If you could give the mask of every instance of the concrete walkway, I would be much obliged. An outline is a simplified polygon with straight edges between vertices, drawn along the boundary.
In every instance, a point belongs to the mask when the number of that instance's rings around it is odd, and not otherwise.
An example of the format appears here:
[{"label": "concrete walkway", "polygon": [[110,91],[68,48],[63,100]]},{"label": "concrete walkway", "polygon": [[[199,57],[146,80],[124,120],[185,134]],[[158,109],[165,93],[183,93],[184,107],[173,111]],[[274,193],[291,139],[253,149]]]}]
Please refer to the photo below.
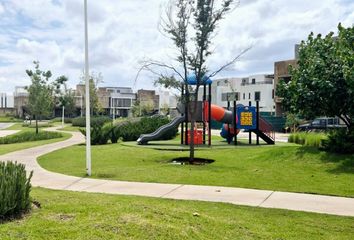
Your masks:
[{"label": "concrete walkway", "polygon": [[335,197],[329,196],[283,192],[237,188],[225,187],[172,184],[147,183],[119,181],[102,180],[74,177],[47,171],[40,167],[36,160],[40,156],[56,150],[83,142],[84,140],[81,133],[72,133],[73,137],[65,141],[32,148],[15,152],[0,156],[0,161],[16,161],[25,164],[28,171],[34,171],[34,175],[32,181],[32,186],[61,190],[116,194],[144,196],[173,199],[194,200],[230,203],[234,204],[268,208],[274,208],[339,215],[344,216],[354,216],[354,198]]},{"label": "concrete walkway", "polygon": [[14,123],[0,123],[0,130],[5,129],[14,125]]},{"label": "concrete walkway", "polygon": [[19,130],[0,130],[0,137],[5,137],[19,132]]},{"label": "concrete walkway", "polygon": [[11,135],[16,133],[20,131],[18,130],[2,130],[10,127],[15,124],[13,123],[0,123],[0,137],[3,137]]}]

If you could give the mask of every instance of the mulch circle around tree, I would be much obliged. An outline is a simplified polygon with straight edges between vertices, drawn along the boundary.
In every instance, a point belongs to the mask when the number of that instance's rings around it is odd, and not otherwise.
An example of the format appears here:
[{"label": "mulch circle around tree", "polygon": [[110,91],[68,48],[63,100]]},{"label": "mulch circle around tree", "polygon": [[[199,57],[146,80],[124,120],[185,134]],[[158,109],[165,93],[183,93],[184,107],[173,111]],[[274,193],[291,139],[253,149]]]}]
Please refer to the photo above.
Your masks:
[{"label": "mulch circle around tree", "polygon": [[[178,157],[180,158],[175,158],[171,160],[172,165],[173,164],[180,165],[190,165],[191,163],[189,161],[189,157]],[[215,162],[215,160],[202,158],[194,158],[192,165],[203,165],[210,164],[214,162]]]}]

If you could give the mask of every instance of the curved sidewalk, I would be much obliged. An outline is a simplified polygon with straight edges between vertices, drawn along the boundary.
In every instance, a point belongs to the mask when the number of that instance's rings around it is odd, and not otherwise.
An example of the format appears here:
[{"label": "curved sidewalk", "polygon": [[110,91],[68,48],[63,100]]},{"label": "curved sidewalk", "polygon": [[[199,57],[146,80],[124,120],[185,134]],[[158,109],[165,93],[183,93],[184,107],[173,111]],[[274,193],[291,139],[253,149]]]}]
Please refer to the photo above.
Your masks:
[{"label": "curved sidewalk", "polygon": [[259,207],[284,209],[311,212],[331,214],[345,216],[354,216],[354,198],[337,197],[320,195],[306,194],[261,190],[238,188],[210,186],[205,186],[174,184],[145,183],[137,182],[102,180],[69,176],[48,171],[40,167],[36,159],[40,156],[56,150],[84,142],[81,133],[73,132],[71,138],[64,141],[36,147],[15,152],[0,156],[0,161],[15,161],[25,164],[28,171],[34,171],[32,182],[33,186],[51,189],[101,193],[132,195],[165,198],[172,199],[195,200],[215,202],[220,202]]}]

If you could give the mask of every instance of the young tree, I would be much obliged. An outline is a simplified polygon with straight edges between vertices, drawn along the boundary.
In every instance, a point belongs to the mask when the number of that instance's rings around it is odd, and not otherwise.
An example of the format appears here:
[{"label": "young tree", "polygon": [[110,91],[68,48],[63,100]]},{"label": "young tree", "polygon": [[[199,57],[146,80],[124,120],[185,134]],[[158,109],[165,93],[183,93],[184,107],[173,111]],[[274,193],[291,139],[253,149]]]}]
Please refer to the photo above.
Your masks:
[{"label": "young tree", "polygon": [[181,100],[188,105],[191,125],[190,158],[190,163],[194,162],[194,128],[196,121],[196,115],[199,87],[204,84],[206,79],[214,76],[227,67],[233,64],[247,49],[214,72],[210,72],[206,61],[212,54],[212,40],[219,23],[233,8],[235,3],[239,3],[232,0],[171,0],[166,12],[167,18],[162,20],[163,31],[171,38],[177,50],[177,54],[176,59],[180,67],[171,66],[163,62],[149,60],[144,63],[141,70],[147,70],[154,73],[158,73],[153,69],[158,67],[170,70],[173,74],[173,78],[165,74],[160,74],[160,82],[172,86],[178,86],[174,80],[178,78],[181,83],[180,86],[184,85],[188,85],[188,79],[192,74],[196,80],[196,85],[186,88],[185,99]]},{"label": "young tree", "polygon": [[134,104],[132,108],[132,113],[134,117],[151,116],[154,111],[154,107],[153,100],[142,102],[141,103],[138,99]]},{"label": "young tree", "polygon": [[290,129],[291,132],[295,133],[297,129],[298,126],[300,125],[301,121],[297,116],[297,115],[292,113],[288,113],[286,116],[286,119],[285,126]]},{"label": "young tree", "polygon": [[56,105],[62,107],[63,111],[63,117],[65,117],[65,114],[70,117],[75,111],[75,103],[74,94],[72,90],[67,88],[67,84],[68,78],[65,76],[60,76],[53,82]]},{"label": "young tree", "polygon": [[44,71],[40,70],[38,61],[34,61],[35,70],[26,70],[27,75],[31,78],[31,85],[27,88],[29,95],[28,107],[31,114],[34,115],[36,124],[36,132],[38,135],[38,119],[44,116],[49,116],[53,109],[53,94],[52,88],[48,82],[52,75],[51,71]]},{"label": "young tree", "polygon": [[354,38],[354,27],[348,28],[343,28],[340,23],[338,27],[339,33],[338,37],[334,37],[333,31],[323,38],[320,34],[316,36],[311,32],[306,41],[302,41],[299,52],[298,68],[291,68],[292,80],[288,83],[281,81],[277,87],[277,95],[283,98],[283,107],[291,113],[295,113],[307,118],[313,118],[316,116],[325,116],[332,117],[336,116],[341,119],[347,126],[350,131],[353,131],[354,111],[354,48],[353,40]]},{"label": "young tree", "polygon": [[[89,77],[89,81],[90,101],[90,109],[91,115],[96,115],[102,112],[102,107],[99,101],[98,96],[98,85],[103,82],[103,77],[101,73],[95,74],[97,73],[92,72]],[[83,73],[81,77],[80,76],[81,81],[79,81],[83,84],[85,84],[85,78]],[[85,92],[84,94],[84,98],[85,96]]]}]

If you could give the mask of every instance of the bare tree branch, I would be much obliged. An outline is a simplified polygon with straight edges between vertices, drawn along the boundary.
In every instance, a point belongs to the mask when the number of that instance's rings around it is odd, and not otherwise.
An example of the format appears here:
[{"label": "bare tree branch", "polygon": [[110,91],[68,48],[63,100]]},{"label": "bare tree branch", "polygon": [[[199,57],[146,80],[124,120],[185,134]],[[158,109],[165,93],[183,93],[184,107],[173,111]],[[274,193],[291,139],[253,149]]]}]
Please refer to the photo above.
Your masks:
[{"label": "bare tree branch", "polygon": [[217,74],[224,70],[231,65],[232,65],[242,56],[253,47],[251,46],[250,46],[245,49],[239,54],[230,61],[229,62],[222,66],[217,70],[213,72],[213,73],[209,75],[209,78],[216,76]]},{"label": "bare tree branch", "polygon": [[185,78],[183,76],[174,66],[168,65],[168,64],[153,60],[145,60],[142,65],[139,69],[135,78],[134,83],[134,88],[140,75],[142,71],[148,71],[160,77],[163,77],[164,75],[160,73],[159,73],[155,70],[153,70],[153,67],[159,67],[171,70],[184,82],[185,82]]}]

